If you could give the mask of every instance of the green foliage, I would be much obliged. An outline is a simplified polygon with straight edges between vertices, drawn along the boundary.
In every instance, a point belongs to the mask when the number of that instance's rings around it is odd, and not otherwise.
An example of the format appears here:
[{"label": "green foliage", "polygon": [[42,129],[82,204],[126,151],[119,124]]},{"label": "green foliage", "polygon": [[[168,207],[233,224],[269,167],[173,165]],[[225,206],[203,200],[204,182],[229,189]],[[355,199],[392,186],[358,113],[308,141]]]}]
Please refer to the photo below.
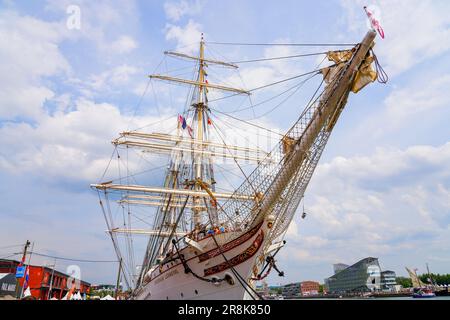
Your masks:
[{"label": "green foliage", "polygon": [[435,284],[440,285],[450,284],[450,274],[435,274],[431,273],[431,275],[425,274],[420,275],[419,277],[421,281],[427,284],[431,283],[430,282],[429,280],[430,276],[431,278]]},{"label": "green foliage", "polygon": [[410,278],[402,277],[397,277],[396,280],[397,284],[401,285],[404,288],[411,288],[412,286],[412,282]]},{"label": "green foliage", "polygon": [[[429,278],[431,277],[431,278],[435,284],[440,285],[446,285],[450,284],[450,274],[434,274],[432,273],[431,275],[425,274],[419,275],[419,279],[424,283],[426,284],[430,284]],[[405,288],[409,288],[412,287],[412,282],[410,278],[401,277],[397,277],[396,279],[397,283],[401,285]]]},{"label": "green foliage", "polygon": [[319,286],[319,292],[321,295],[324,291],[324,286],[325,285],[321,284]]},{"label": "green foliage", "polygon": [[115,296],[115,291],[113,290],[101,290],[97,291],[95,290],[91,290],[90,295],[93,296],[100,296],[98,297],[102,298],[108,295],[109,295],[113,297]]},{"label": "green foliage", "polygon": [[282,288],[280,287],[273,287],[269,288],[269,293],[272,294],[281,294],[282,292]]}]

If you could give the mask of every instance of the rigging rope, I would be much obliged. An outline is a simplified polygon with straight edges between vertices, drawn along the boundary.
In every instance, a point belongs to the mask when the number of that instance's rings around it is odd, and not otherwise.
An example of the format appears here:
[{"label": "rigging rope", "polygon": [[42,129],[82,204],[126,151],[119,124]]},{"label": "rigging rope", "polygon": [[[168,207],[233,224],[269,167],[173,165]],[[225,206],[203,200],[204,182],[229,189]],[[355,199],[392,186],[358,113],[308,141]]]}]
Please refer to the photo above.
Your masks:
[{"label": "rigging rope", "polygon": [[312,43],[244,43],[222,42],[206,42],[206,44],[219,45],[241,46],[292,46],[313,47],[327,47],[348,46],[354,46],[357,44],[343,43],[320,43],[316,44]]},{"label": "rigging rope", "polygon": [[372,53],[374,59],[377,76],[377,81],[382,84],[386,84],[387,83],[389,79],[388,75],[382,67],[376,55],[373,50],[374,49],[371,49],[371,53]]},{"label": "rigging rope", "polygon": [[274,107],[261,115],[258,116],[251,119],[252,120],[254,120],[262,118],[267,115],[271,113],[280,107],[295,94],[302,88],[305,83],[313,78],[318,75],[317,73],[310,76],[310,77],[300,83],[295,90],[291,93],[284,99]]},{"label": "rigging rope", "polygon": [[[263,89],[279,84],[293,80],[302,77],[313,74],[318,74],[322,72],[322,69],[318,69],[313,71],[302,74],[285,79],[281,80],[265,85],[258,87],[252,89],[247,91],[249,93],[259,90]],[[211,100],[209,100],[209,102],[213,102],[225,99],[239,95],[241,95],[241,93],[237,93],[235,94],[234,94],[219,98]]]},{"label": "rigging rope", "polygon": [[114,260],[90,260],[82,259],[68,258],[50,255],[39,253],[34,251],[30,251],[32,254],[43,257],[52,258],[58,260],[70,261],[88,263],[116,263],[120,261]]},{"label": "rigging rope", "polygon": [[211,108],[209,108],[215,112],[222,114],[233,119],[237,121],[239,121],[251,126],[261,129],[274,134],[284,137],[284,134],[281,134],[272,130],[266,128],[252,123],[248,121],[244,120],[238,118],[216,109]]},{"label": "rigging rope", "polygon": [[21,247],[24,245],[22,244],[16,244],[18,245],[13,245],[1,246],[0,249],[5,249],[17,247]]},{"label": "rigging rope", "polygon": [[[108,212],[110,216],[111,220],[111,223],[109,222],[103,202],[100,195],[100,191],[99,190],[97,191],[98,195],[99,201],[102,211],[108,230],[112,230],[113,226],[110,224],[114,221],[112,221],[111,210],[109,204],[109,199],[108,201],[106,190],[105,193],[105,201],[107,202]],[[122,255],[121,254],[120,249],[116,241],[117,240],[113,234],[112,232],[108,232],[112,241],[114,249],[115,249],[116,255],[118,259],[123,261]],[[124,274],[125,274],[124,264],[126,267],[126,263],[121,264],[121,268]],[[127,277],[124,277],[126,283],[129,288],[130,286]]]},{"label": "rigging rope", "polygon": [[318,53],[315,53],[303,54],[284,56],[276,57],[264,58],[248,60],[234,61],[230,63],[236,64],[240,64],[258,62],[268,61],[279,60],[288,59],[302,57],[317,56],[327,54],[327,52],[322,52]]},{"label": "rigging rope", "polygon": [[19,255],[23,254],[21,253],[11,253],[13,254],[8,254],[10,255],[0,257],[0,259],[6,259]]},{"label": "rigging rope", "polygon": [[212,123],[213,128],[215,129],[223,143],[228,151],[232,157],[234,161],[245,178],[245,179],[249,184],[255,193],[256,195],[257,191],[252,184],[248,178],[244,171],[235,157],[229,148],[224,139],[221,135],[218,129],[214,123]]},{"label": "rigging rope", "polygon": [[293,86],[292,86],[278,94],[267,99],[257,103],[250,106],[240,108],[232,111],[226,112],[228,114],[236,113],[248,110],[258,106],[262,105],[275,99],[298,87],[300,85],[301,85],[304,80],[301,81]]}]

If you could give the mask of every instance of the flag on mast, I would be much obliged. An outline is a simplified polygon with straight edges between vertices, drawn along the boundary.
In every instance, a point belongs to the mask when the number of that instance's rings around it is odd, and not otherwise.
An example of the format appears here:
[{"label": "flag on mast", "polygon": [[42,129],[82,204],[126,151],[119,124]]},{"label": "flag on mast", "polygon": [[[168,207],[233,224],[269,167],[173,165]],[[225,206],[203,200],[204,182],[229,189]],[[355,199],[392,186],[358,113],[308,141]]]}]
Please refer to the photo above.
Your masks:
[{"label": "flag on mast", "polygon": [[178,118],[178,122],[181,127],[183,130],[187,129],[188,133],[192,139],[193,137],[193,130],[187,123],[186,118],[181,115],[179,115]]},{"label": "flag on mast", "polygon": [[368,17],[371,24],[372,28],[378,32],[382,39],[386,38],[385,37],[384,31],[380,24],[380,22],[376,19],[374,15],[367,7],[368,6],[364,6],[364,9]]},{"label": "flag on mast", "polygon": [[179,115],[178,118],[179,124],[181,125],[182,129],[186,129],[187,125],[186,119],[181,115]]}]

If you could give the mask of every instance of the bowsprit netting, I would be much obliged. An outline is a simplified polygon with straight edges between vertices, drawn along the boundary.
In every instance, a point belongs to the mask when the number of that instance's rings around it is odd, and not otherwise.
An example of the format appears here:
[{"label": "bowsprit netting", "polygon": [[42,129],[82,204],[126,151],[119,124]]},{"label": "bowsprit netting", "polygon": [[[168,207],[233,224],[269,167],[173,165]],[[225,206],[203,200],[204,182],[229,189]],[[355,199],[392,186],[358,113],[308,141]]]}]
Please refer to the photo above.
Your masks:
[{"label": "bowsprit netting", "polygon": [[[267,197],[274,191],[276,180],[282,170],[287,167],[293,148],[296,148],[296,143],[301,140],[306,130],[324,102],[325,93],[332,91],[346,70],[346,68],[342,68],[340,73],[336,75],[333,83],[319,95],[322,99],[309,104],[297,121],[273,150],[248,177],[246,181],[236,190],[235,194],[252,197],[256,200],[242,201],[236,201],[232,198],[223,204],[221,219],[237,225],[249,227],[257,220],[257,213],[259,209],[255,204]],[[274,205],[271,212],[276,218],[270,238],[274,239],[282,234],[290,223],[301,200],[332,130],[330,126],[332,114],[324,123],[319,133],[304,154],[303,160],[299,166],[292,171],[291,178],[278,200]],[[346,99],[340,100],[341,106]]]}]

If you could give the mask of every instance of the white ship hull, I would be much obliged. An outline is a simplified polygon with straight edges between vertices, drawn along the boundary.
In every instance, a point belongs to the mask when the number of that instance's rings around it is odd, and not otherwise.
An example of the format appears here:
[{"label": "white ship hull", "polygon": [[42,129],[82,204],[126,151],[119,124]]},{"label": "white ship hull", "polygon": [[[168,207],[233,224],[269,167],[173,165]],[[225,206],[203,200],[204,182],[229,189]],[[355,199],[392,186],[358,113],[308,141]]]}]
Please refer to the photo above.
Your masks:
[{"label": "white ship hull", "polygon": [[[263,251],[270,222],[266,221],[239,236],[228,233],[220,234],[215,236],[217,241],[222,247],[222,253],[218,250],[213,238],[209,237],[198,242],[204,249],[204,253],[200,253],[192,247],[186,247],[180,251],[185,256],[186,265],[197,275],[206,279],[223,279],[227,276],[228,281],[217,283],[208,282],[197,278],[190,272],[186,273],[184,264],[178,259],[165,264],[160,267],[155,267],[146,274],[146,284],[138,290],[135,299],[140,300],[239,300],[252,298],[237,278],[230,265],[232,265],[235,272],[239,274],[248,283],[244,286],[252,285],[251,278],[255,276],[255,266],[264,261]],[[255,298],[257,297],[251,290],[247,289]],[[226,255],[227,263],[222,255]],[[234,240],[227,240],[233,236]]]}]

